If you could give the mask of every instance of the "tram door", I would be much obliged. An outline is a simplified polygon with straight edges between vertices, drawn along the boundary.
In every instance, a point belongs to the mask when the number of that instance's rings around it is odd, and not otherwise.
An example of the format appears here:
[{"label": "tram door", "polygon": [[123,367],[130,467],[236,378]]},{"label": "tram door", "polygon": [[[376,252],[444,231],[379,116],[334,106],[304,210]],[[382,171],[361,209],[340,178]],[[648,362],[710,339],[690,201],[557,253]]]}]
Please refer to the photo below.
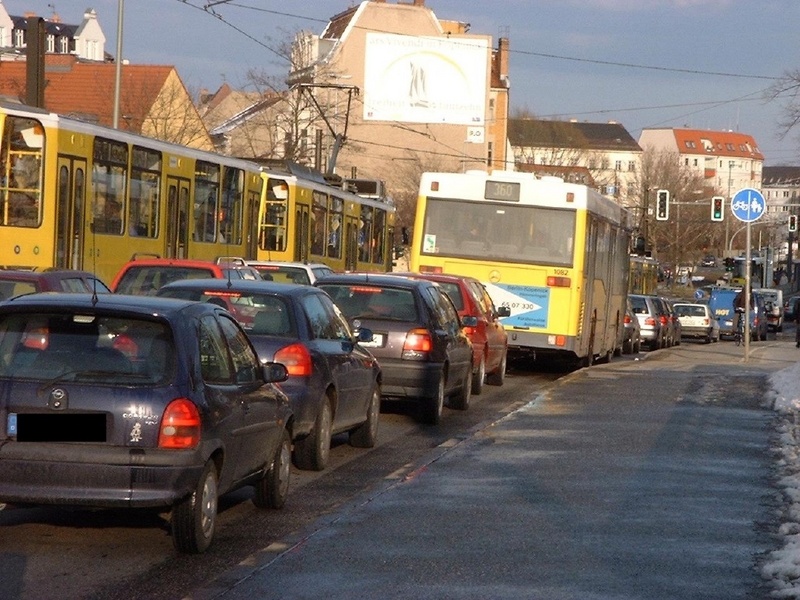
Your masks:
[{"label": "tram door", "polygon": [[295,260],[302,261],[307,261],[309,256],[310,211],[309,206],[297,203],[295,227]]},{"label": "tram door", "polygon": [[359,248],[358,241],[358,236],[359,226],[358,219],[349,215],[345,220],[345,271],[353,271],[357,270],[358,265],[357,261]]},{"label": "tram door", "polygon": [[[54,266],[60,268],[84,269],[84,220],[86,195],[85,191],[86,175],[86,163],[85,159],[63,156],[58,156],[58,163],[57,200]],[[89,247],[88,251],[90,256],[93,249]]]},{"label": "tram door", "polygon": [[168,258],[188,258],[187,252],[189,237],[189,216],[190,212],[189,197],[189,180],[168,177],[167,183],[166,246],[164,255]]},{"label": "tram door", "polygon": [[246,223],[248,224],[248,228],[246,232],[246,259],[257,259],[259,235],[261,230],[261,224],[259,221],[259,216],[260,194],[257,192],[251,192],[248,197]]}]

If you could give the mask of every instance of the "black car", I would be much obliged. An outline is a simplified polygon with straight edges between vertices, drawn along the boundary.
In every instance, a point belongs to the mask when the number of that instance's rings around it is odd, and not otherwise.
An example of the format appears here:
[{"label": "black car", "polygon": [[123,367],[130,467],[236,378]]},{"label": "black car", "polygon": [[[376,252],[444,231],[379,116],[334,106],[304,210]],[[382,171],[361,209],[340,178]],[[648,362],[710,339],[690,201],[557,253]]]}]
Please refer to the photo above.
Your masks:
[{"label": "black car", "polygon": [[477,327],[476,317],[464,317],[462,323],[452,302],[436,282],[399,276],[351,273],[329,275],[315,284],[329,294],[356,330],[368,328],[374,336],[367,346],[380,362],[383,373],[383,396],[416,399],[420,401],[423,420],[432,424],[440,423],[445,397],[451,397],[451,407],[463,410],[469,406],[473,365],[472,346],[461,324]]},{"label": "black car", "polygon": [[91,273],[86,271],[69,269],[48,269],[43,271],[15,270],[0,270],[0,301],[19,295],[41,292],[96,293],[111,293],[109,287],[97,277]]},{"label": "black car", "polygon": [[286,380],[286,368],[279,364],[262,365],[242,328],[226,311],[214,305],[159,298],[82,294],[35,294],[6,301],[0,307],[0,503],[112,508],[171,509],[172,539],[177,550],[192,553],[205,551],[214,536],[219,495],[248,484],[255,487],[254,503],[260,507],[282,507],[287,496],[291,458],[291,412],[287,398],[273,382]]},{"label": "black car", "polygon": [[228,281],[217,279],[179,281],[168,284],[158,291],[158,295],[197,301],[208,301],[223,304],[243,325],[262,360],[279,362],[288,366],[289,378],[281,387],[289,397],[294,415],[294,461],[297,467],[304,469],[323,470],[328,462],[332,435],[348,431],[350,444],[356,447],[372,447],[376,444],[381,395],[381,369],[376,358],[358,342],[372,339],[370,332],[362,329],[358,338],[354,336],[347,322],[325,292],[312,286],[260,281]]}]

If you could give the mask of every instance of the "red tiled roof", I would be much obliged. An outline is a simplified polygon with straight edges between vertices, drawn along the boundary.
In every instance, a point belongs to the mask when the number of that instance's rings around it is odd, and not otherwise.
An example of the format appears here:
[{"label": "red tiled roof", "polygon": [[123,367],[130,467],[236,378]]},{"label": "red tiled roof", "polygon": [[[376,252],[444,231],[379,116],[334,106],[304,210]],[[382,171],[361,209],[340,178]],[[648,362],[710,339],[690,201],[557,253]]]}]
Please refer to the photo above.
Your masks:
[{"label": "red tiled roof", "polygon": [[[116,72],[116,65],[112,63],[81,62],[73,56],[63,55],[48,55],[46,59],[44,100],[46,110],[64,115],[73,116],[108,126],[113,125],[113,109]],[[122,65],[120,88],[120,128],[140,132],[143,118],[150,110],[174,67],[155,65]],[[1,61],[0,66],[0,95],[24,101],[26,93],[26,63],[22,61],[9,62]]]},{"label": "red tiled roof", "polygon": [[673,129],[677,146],[678,152],[682,154],[703,154],[716,155],[740,158],[750,158],[763,161],[763,155],[760,151],[754,139],[751,135],[728,131],[715,131],[684,129]]}]

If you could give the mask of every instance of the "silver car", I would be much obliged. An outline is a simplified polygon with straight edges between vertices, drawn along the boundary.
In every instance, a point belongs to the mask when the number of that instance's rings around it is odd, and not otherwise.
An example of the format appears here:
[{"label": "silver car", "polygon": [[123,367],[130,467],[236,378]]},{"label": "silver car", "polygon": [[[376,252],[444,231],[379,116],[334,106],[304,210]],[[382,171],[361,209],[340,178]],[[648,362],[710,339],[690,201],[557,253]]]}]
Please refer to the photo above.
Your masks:
[{"label": "silver car", "polygon": [[647,345],[649,349],[654,350],[667,346],[667,328],[660,319],[662,311],[659,297],[651,295],[630,294],[629,297],[633,311],[639,321],[641,342]]}]

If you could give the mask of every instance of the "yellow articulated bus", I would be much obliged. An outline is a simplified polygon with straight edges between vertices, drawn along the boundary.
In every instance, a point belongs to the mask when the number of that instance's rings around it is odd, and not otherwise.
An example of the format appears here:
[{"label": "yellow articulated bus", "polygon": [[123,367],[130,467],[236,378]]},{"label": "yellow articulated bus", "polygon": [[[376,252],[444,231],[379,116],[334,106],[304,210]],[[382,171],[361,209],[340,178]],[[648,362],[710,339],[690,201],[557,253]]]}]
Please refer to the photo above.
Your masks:
[{"label": "yellow articulated bus", "polygon": [[[51,268],[77,268],[91,271],[110,282],[120,267],[135,254],[210,260],[223,256],[239,256],[249,259],[303,260],[313,258],[337,268],[354,265],[358,270],[389,270],[394,207],[389,202],[379,203],[305,176],[287,176],[279,180],[257,163],[197,150],[69,118],[19,104],[0,103],[0,268],[42,269]],[[312,252],[312,214],[320,214],[322,206],[326,215],[341,215],[344,226],[353,228],[351,239],[340,242],[341,257],[328,252]],[[280,253],[271,247],[268,233],[281,232]],[[335,217],[329,217],[324,235],[331,241]],[[362,210],[362,202],[368,204],[371,210]]]},{"label": "yellow articulated bus", "polygon": [[412,271],[472,275],[482,281],[496,305],[509,307],[511,315],[503,319],[511,352],[538,360],[564,359],[579,366],[610,358],[619,344],[619,332],[624,320],[629,262],[630,233],[627,210],[591,189],[552,177],[538,178],[531,174],[505,171],[460,173],[426,173],[422,176],[410,258]]}]

